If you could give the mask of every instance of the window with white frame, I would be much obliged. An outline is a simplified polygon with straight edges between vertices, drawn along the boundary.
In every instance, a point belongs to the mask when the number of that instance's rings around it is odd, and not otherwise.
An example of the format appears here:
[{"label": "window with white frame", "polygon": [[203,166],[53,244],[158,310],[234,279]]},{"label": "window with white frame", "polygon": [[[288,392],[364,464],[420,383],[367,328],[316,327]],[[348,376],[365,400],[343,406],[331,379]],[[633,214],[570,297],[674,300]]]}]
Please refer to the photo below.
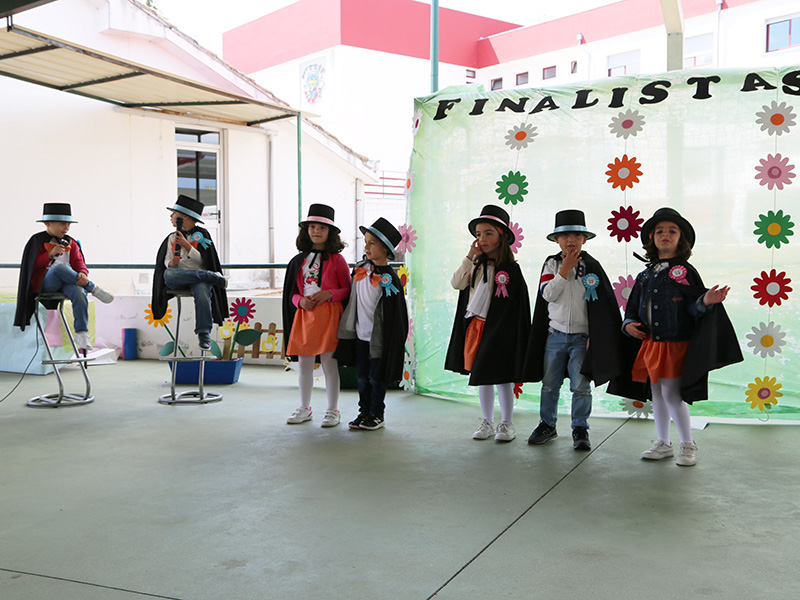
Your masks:
[{"label": "window with white frame", "polygon": [[792,18],[775,21],[767,24],[766,39],[766,51],[771,52],[794,46],[800,46],[800,16]]},{"label": "window with white frame", "polygon": [[614,76],[638,74],[640,69],[640,50],[636,50],[609,56],[607,56],[607,71],[609,77]]},{"label": "window with white frame", "polygon": [[221,214],[220,181],[221,155],[221,133],[217,131],[203,130],[177,127],[175,133],[177,168],[177,196],[182,194],[198,200],[203,203],[203,224],[209,231],[219,247],[223,247],[219,238],[219,226]]},{"label": "window with white frame", "polygon": [[691,68],[713,64],[713,34],[709,33],[701,35],[685,38],[684,43],[684,68]]}]

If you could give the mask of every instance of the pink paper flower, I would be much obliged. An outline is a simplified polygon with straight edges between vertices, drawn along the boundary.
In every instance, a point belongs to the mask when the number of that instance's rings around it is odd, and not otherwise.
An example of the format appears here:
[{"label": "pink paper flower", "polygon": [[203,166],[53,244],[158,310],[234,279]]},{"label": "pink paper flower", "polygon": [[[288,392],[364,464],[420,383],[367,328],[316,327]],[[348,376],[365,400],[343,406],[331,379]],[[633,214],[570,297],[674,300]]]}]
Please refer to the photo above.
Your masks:
[{"label": "pink paper flower", "polygon": [[621,242],[623,241],[628,242],[637,237],[641,228],[643,222],[643,218],[638,218],[640,211],[634,211],[632,207],[620,207],[618,211],[611,210],[612,217],[608,219],[610,225],[606,228],[611,231],[610,235],[617,238]]},{"label": "pink paper flower", "polygon": [[759,160],[761,166],[756,166],[757,175],[755,177],[762,186],[766,185],[770,191],[775,187],[782,191],[784,185],[788,185],[792,183],[791,179],[797,175],[791,172],[795,166],[788,164],[788,157],[784,157],[780,154],[768,154],[767,158]]},{"label": "pink paper flower", "polygon": [[611,283],[619,306],[624,310],[626,310],[628,299],[635,282],[633,275],[629,275],[625,278],[620,276],[618,281]]},{"label": "pink paper flower", "polygon": [[513,252],[517,253],[520,248],[521,248],[524,237],[522,234],[523,230],[518,223],[509,222],[509,228],[515,236],[515,240],[510,247]]},{"label": "pink paper flower", "polygon": [[409,252],[410,253],[415,246],[415,242],[417,239],[416,231],[409,224],[403,224],[397,229],[401,235],[401,240],[397,247],[397,251],[401,253]]}]

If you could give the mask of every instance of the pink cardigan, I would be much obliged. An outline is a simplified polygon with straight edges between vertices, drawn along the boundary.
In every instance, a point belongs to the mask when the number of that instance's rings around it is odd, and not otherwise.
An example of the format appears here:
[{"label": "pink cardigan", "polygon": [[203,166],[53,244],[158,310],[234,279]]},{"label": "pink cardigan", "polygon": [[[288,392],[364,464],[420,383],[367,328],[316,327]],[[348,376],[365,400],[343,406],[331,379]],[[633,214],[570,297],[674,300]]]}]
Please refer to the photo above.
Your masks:
[{"label": "pink cardigan", "polygon": [[[328,259],[324,263],[322,274],[321,289],[330,291],[332,295],[331,301],[342,302],[346,300],[350,294],[351,282],[350,269],[346,261],[341,254],[337,253],[328,255]],[[303,297],[302,292],[304,288],[303,281],[303,273],[302,268],[300,268],[294,288],[299,291],[293,294],[292,301],[295,307],[299,307],[299,301]]]}]

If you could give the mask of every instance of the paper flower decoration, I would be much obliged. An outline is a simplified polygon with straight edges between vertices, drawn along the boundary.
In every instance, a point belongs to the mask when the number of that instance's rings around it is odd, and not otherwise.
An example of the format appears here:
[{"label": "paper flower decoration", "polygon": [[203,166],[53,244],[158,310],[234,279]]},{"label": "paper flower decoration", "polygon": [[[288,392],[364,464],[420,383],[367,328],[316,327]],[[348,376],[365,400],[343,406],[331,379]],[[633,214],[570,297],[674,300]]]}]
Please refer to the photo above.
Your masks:
[{"label": "paper flower decoration", "polygon": [[789,185],[796,174],[791,172],[795,166],[788,164],[788,157],[784,157],[780,154],[768,154],[766,159],[759,159],[760,165],[755,167],[757,172],[755,178],[759,180],[760,185],[766,185],[770,191],[775,187],[782,191],[784,185]]},{"label": "paper flower decoration", "polygon": [[231,303],[230,312],[230,316],[237,325],[245,324],[249,323],[249,320],[255,316],[255,304],[250,299],[244,298],[238,298]]},{"label": "paper flower decoration", "polygon": [[618,211],[611,210],[612,217],[608,219],[609,225],[607,229],[611,231],[610,235],[617,238],[621,242],[623,241],[628,242],[638,236],[641,226],[643,222],[643,218],[638,218],[640,211],[634,211],[632,207],[620,207]]},{"label": "paper flower decoration", "polygon": [[776,212],[770,211],[765,215],[759,215],[759,220],[755,222],[756,228],[753,233],[759,236],[758,241],[760,243],[766,244],[767,248],[780,248],[781,243],[785,244],[789,243],[788,236],[794,235],[792,229],[794,224],[790,219],[789,214],[785,215],[781,209]]},{"label": "paper flower decoration", "polygon": [[762,358],[771,357],[778,353],[782,352],[781,347],[787,343],[784,341],[785,333],[780,331],[780,326],[772,322],[767,325],[761,321],[759,327],[752,327],[751,330],[746,336],[749,341],[747,346],[753,348],[753,354],[760,354]]},{"label": "paper flower decoration", "polygon": [[515,237],[515,241],[511,245],[510,247],[513,253],[517,253],[520,248],[521,248],[524,237],[522,234],[523,230],[519,224],[513,222],[509,222],[509,228],[513,233]]},{"label": "paper flower decoration", "polygon": [[628,274],[627,278],[620,276],[618,281],[611,283],[619,306],[626,311],[628,299],[632,291],[635,281],[634,277]]},{"label": "paper flower decoration", "polygon": [[509,146],[513,150],[517,150],[526,148],[528,144],[534,142],[533,138],[537,136],[536,127],[526,123],[522,123],[521,125],[515,126],[507,132],[505,144]]},{"label": "paper flower decoration", "polygon": [[523,389],[523,383],[514,383],[513,390],[513,394],[517,400],[522,393]]},{"label": "paper flower decoration", "polygon": [[410,253],[416,245],[415,243],[417,239],[416,230],[414,230],[410,224],[404,224],[399,226],[398,230],[401,235],[401,240],[397,246],[397,251],[401,253],[409,252]]},{"label": "paper flower decoration", "polygon": [[624,399],[620,401],[620,406],[626,411],[628,415],[638,418],[648,418],[651,413],[652,415],[652,402],[639,400]]},{"label": "paper flower decoration", "polygon": [[412,132],[414,137],[415,137],[420,127],[423,116],[423,112],[421,107],[414,112],[412,124]]},{"label": "paper flower decoration", "polygon": [[498,186],[495,191],[498,193],[499,199],[504,201],[505,204],[510,204],[514,205],[524,200],[523,196],[529,192],[525,189],[529,185],[526,181],[526,176],[518,172],[509,171],[508,175],[502,175],[501,180],[496,182]]},{"label": "paper flower decoration", "polygon": [[642,130],[645,123],[644,117],[636,110],[627,109],[629,110],[619,113],[616,117],[612,117],[611,122],[608,126],[616,136],[626,139],[630,136],[635,136]]},{"label": "paper flower decoration", "polygon": [[636,162],[636,157],[628,158],[627,153],[621,158],[616,158],[614,162],[607,165],[609,169],[605,174],[609,176],[607,181],[612,184],[612,188],[620,187],[623,191],[628,187],[632,187],[634,183],[639,183],[638,177],[643,174],[638,168],[642,165]]},{"label": "paper flower decoration", "polygon": [[750,402],[753,409],[757,407],[762,411],[778,404],[778,398],[782,397],[783,393],[779,391],[783,385],[777,382],[777,378],[766,376],[762,378],[756,377],[754,383],[750,383],[746,392],[746,399]]},{"label": "paper flower decoration", "polygon": [[404,183],[404,187],[403,191],[405,199],[408,200],[411,192],[413,188],[413,174],[409,171],[406,178]]},{"label": "paper flower decoration", "polygon": [[757,277],[753,280],[755,284],[750,288],[755,292],[754,297],[759,300],[760,305],[768,304],[770,308],[775,305],[780,306],[782,301],[788,299],[788,294],[793,289],[788,285],[791,281],[784,272],[777,273],[773,268],[768,275],[766,271],[762,271],[761,278]]},{"label": "paper flower decoration", "polygon": [[789,133],[790,127],[796,124],[795,119],[797,115],[793,113],[793,107],[787,105],[784,101],[779,104],[773,100],[769,106],[766,105],[762,106],[763,112],[756,112],[756,123],[760,125],[762,131],[766,130],[771,135],[775,135],[779,136],[783,133]]},{"label": "paper flower decoration", "polygon": [[148,306],[145,310],[145,317],[148,323],[156,328],[160,326],[166,327],[166,324],[169,323],[172,317],[172,313],[171,308],[167,307],[167,309],[164,315],[161,319],[155,319],[152,310],[152,304],[148,304]]},{"label": "paper flower decoration", "polygon": [[401,388],[409,391],[413,391],[413,362],[407,357],[404,362],[404,369],[402,378],[400,382]]},{"label": "paper flower decoration", "polygon": [[399,278],[402,283],[404,291],[406,290],[409,277],[409,270],[406,265],[402,265],[397,269],[397,274]]}]

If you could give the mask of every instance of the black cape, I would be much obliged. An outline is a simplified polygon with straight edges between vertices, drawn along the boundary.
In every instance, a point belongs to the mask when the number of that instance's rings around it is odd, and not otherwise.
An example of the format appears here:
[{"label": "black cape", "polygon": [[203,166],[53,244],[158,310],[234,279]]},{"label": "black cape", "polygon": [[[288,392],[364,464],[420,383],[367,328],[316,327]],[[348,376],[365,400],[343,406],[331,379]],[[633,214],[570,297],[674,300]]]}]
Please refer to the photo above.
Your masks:
[{"label": "black cape", "polygon": [[[687,404],[708,399],[708,375],[710,371],[743,361],[740,346],[732,324],[722,304],[714,305],[709,312],[698,317],[690,338],[681,383],[681,396]],[[671,261],[688,267],[686,279],[689,285],[675,284],[689,301],[695,301],[707,291],[697,270],[686,261]],[[646,400],[651,398],[651,387],[649,383],[631,382],[626,385],[615,385],[613,381],[608,387],[608,393],[634,399]],[[626,358],[626,368],[630,373],[642,342],[631,337],[628,343],[629,348]]]},{"label": "black cape", "polygon": [[[497,289],[493,292],[482,335],[471,372],[464,369],[464,347],[466,331],[471,320],[465,317],[471,285],[459,292],[454,322],[445,362],[445,369],[464,375],[469,375],[469,385],[474,386],[521,382],[530,321],[530,302],[528,289],[520,268],[516,261],[495,266],[495,274],[501,271],[508,272],[507,296],[496,296]],[[476,276],[473,268],[472,277]]]},{"label": "black cape", "polygon": [[[32,235],[24,249],[20,269],[14,325],[24,331],[29,324],[35,310],[35,297],[37,293],[30,289],[35,260],[39,250],[43,243],[48,242],[54,237],[46,231]],[[58,301],[51,300],[41,303],[50,310],[58,308]],[[81,245],[74,239],[67,235],[65,238],[77,244],[83,256]]]},{"label": "black cape", "polygon": [[[600,281],[596,289],[597,300],[587,301],[589,332],[589,346],[580,372],[599,386],[617,378],[624,377],[625,370],[624,335],[621,331],[622,318],[611,283],[599,262],[583,250],[581,256],[587,272],[596,274]],[[524,376],[524,381],[539,382],[543,377],[545,348],[550,320],[547,302],[537,288],[535,307],[526,354]],[[561,261],[561,253],[546,258]]]},{"label": "black cape", "polygon": [[[286,268],[286,272],[283,287],[282,304],[283,334],[283,347],[285,357],[290,361],[298,361],[297,355],[288,355],[287,349],[293,323],[297,309],[292,300],[293,295],[297,290],[297,277],[302,269],[303,263],[310,252],[301,252],[291,259]],[[321,253],[322,258],[320,262],[319,279],[322,282],[322,276],[325,263],[328,259],[328,254],[324,252]]]},{"label": "black cape", "polygon": [[[169,245],[169,236],[166,237],[159,248],[155,263],[155,269],[152,292],[152,311],[154,319],[161,319],[166,312],[169,300],[174,296],[166,286],[164,279],[164,273],[166,269],[165,260],[168,251],[172,254]],[[226,290],[218,286],[212,286],[211,302],[212,306],[212,321],[221,326],[228,314],[227,310],[228,304]],[[203,270],[213,271],[222,274],[222,269],[213,241],[207,248],[198,243],[197,249],[201,256]],[[195,232],[200,232],[204,238],[211,240],[209,233],[203,228],[195,227],[188,231],[184,232],[187,238]]]},{"label": "black cape", "polygon": [[[383,321],[380,325],[382,329],[383,341],[382,353],[372,377],[382,385],[386,387],[402,379],[405,359],[405,345],[408,335],[408,315],[404,292],[403,284],[391,266],[384,266],[374,265],[374,273],[381,275],[388,273],[392,278],[392,283],[399,292],[390,295],[381,294],[379,302],[382,306]],[[340,339],[334,356],[342,366],[356,367],[356,338],[350,339]],[[348,304],[354,301],[355,286],[353,286]],[[366,266],[363,261],[356,266]],[[356,272],[352,270],[351,277]]]}]

